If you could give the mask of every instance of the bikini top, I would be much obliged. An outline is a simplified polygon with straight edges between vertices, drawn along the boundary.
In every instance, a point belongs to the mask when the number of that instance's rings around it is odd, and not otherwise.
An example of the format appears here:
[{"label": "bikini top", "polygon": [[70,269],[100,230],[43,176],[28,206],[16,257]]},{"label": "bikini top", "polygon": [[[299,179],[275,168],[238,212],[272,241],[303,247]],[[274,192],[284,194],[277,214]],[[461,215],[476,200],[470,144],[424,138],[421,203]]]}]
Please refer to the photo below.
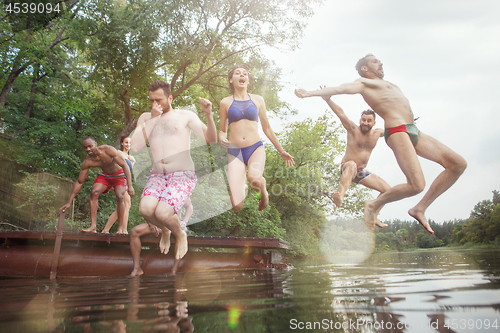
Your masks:
[{"label": "bikini top", "polygon": [[130,171],[132,171],[133,167],[132,162],[128,159],[124,159],[128,166]]},{"label": "bikini top", "polygon": [[233,94],[233,101],[231,105],[228,110],[228,121],[230,125],[233,122],[245,119],[259,122],[258,121],[258,110],[255,104],[251,99],[249,94],[249,100],[240,101],[235,99]]}]

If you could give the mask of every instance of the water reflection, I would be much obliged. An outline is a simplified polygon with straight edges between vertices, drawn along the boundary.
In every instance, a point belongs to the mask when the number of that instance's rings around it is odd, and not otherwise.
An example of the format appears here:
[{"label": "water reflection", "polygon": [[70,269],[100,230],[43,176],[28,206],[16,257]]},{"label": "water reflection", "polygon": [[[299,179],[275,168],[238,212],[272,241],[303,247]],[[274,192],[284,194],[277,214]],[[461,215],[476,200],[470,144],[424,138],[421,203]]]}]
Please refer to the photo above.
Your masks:
[{"label": "water reflection", "polygon": [[64,278],[53,281],[42,279],[3,279],[0,288],[0,332],[275,332],[301,331],[354,332],[491,332],[500,330],[500,288],[499,277],[500,268],[499,251],[432,251],[426,252],[378,254],[357,265],[336,265],[320,260],[296,261],[292,271],[253,270],[203,271],[189,272],[175,276],[143,276],[132,278]]}]

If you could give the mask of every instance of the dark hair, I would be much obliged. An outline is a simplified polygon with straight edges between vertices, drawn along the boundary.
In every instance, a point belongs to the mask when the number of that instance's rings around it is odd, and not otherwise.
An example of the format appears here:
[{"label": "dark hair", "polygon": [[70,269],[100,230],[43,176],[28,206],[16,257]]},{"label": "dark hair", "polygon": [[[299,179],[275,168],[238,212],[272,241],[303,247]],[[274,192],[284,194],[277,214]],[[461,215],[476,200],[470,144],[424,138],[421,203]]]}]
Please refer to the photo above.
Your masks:
[{"label": "dark hair", "polygon": [[120,135],[120,150],[124,151],[123,150],[124,148],[123,145],[123,141],[127,138],[128,138],[130,137],[126,135],[122,135],[121,137]]},{"label": "dark hair", "polygon": [[358,73],[361,77],[365,77],[365,76],[361,68],[363,66],[367,66],[368,64],[368,57],[374,56],[373,54],[369,53],[362,58],[358,60],[355,67],[358,72]]},{"label": "dark hair", "polygon": [[369,109],[363,111],[362,110],[361,115],[373,115],[375,121],[376,116],[375,112],[373,110]]},{"label": "dark hair", "polygon": [[245,69],[247,71],[250,83],[251,81],[252,83],[253,78],[249,67],[245,65],[236,65],[229,71],[228,76],[229,89],[231,94],[234,94],[234,87],[232,83],[230,83],[230,81],[236,69],[241,68]]},{"label": "dark hair", "polygon": [[125,139],[129,137],[128,135],[123,135],[121,136],[120,137],[120,143],[122,143]]},{"label": "dark hair", "polygon": [[91,136],[86,136],[82,141],[82,142],[88,139],[90,139],[94,141],[95,142],[96,142],[95,138]]},{"label": "dark hair", "polygon": [[171,96],[171,87],[169,83],[162,81],[153,81],[150,86],[149,89],[150,92],[153,92],[158,90],[159,89],[163,89],[164,93],[167,98],[170,96]]}]

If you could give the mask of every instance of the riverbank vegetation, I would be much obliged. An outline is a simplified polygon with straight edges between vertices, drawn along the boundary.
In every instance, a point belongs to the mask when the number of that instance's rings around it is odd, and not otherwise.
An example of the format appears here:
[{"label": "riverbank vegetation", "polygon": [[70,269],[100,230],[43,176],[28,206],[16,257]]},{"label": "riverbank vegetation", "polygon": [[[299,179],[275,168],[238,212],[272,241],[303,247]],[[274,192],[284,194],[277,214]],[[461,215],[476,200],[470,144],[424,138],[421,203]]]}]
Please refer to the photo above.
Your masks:
[{"label": "riverbank vegetation", "polygon": [[500,192],[494,190],[492,200],[482,200],[475,205],[467,219],[457,219],[440,223],[434,221],[430,221],[431,226],[435,233],[433,236],[426,232],[417,221],[401,221],[397,220],[384,222],[389,224],[388,228],[379,229],[376,234],[376,251],[402,251],[408,249],[422,248],[451,247],[473,248],[476,247],[500,247]]}]

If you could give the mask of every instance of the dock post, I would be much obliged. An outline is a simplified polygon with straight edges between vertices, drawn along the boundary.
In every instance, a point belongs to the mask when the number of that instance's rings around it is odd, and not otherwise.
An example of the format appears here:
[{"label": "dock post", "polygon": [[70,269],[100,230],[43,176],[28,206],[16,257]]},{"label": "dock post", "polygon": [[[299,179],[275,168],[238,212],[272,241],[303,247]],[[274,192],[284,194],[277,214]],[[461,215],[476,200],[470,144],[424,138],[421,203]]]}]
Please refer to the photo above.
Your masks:
[{"label": "dock post", "polygon": [[61,243],[63,234],[64,221],[65,217],[65,213],[64,211],[60,213],[59,218],[58,225],[56,233],[55,243],[54,248],[54,252],[52,258],[52,263],[50,273],[50,280],[56,279],[59,258],[60,254]]}]

